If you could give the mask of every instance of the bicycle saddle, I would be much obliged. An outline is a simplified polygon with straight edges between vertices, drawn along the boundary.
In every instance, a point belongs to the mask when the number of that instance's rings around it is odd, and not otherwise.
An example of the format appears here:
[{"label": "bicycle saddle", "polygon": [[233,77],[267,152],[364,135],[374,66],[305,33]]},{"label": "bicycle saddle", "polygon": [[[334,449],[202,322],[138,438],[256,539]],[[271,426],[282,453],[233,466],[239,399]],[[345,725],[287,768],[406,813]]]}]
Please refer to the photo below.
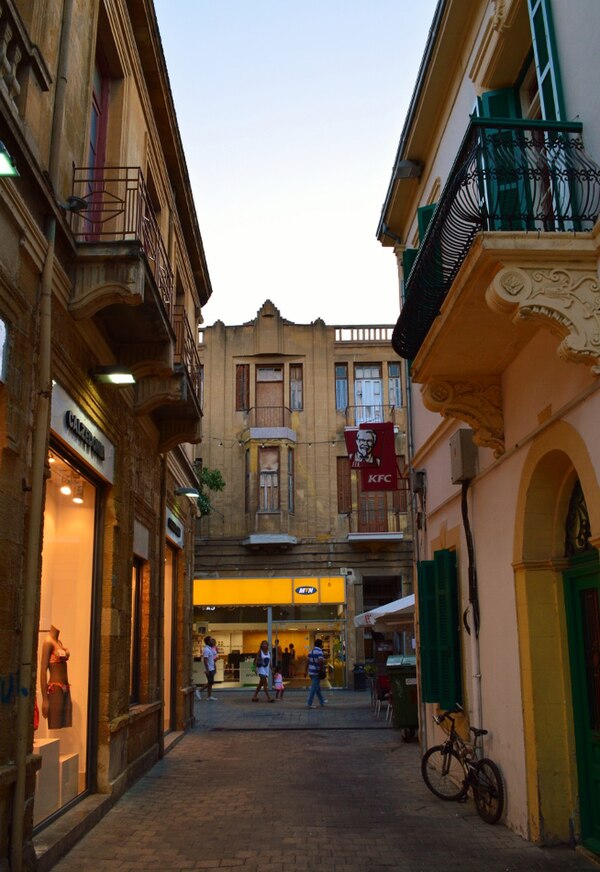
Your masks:
[{"label": "bicycle saddle", "polygon": [[477,737],[487,735],[488,731],[484,729],[474,728],[476,727],[470,727],[470,731]]}]

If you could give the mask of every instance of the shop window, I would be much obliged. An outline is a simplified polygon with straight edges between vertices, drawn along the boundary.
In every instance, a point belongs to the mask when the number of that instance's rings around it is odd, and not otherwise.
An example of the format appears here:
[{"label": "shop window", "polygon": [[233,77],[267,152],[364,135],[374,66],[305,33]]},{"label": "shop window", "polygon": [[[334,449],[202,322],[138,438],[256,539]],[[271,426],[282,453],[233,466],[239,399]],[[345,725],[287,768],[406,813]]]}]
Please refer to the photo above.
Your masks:
[{"label": "shop window", "polygon": [[36,778],[34,824],[40,823],[84,791],[88,782],[88,712],[90,677],[90,649],[91,639],[96,508],[96,487],[83,473],[65,460],[53,449],[49,457],[50,476],[47,483],[44,519],[39,636],[38,649],[40,653],[36,702],[39,717],[34,724],[34,752],[40,755],[42,763]]},{"label": "shop window", "polygon": [[303,368],[302,364],[292,364],[290,367],[290,409],[293,411],[298,411],[303,409]]},{"label": "shop window", "polygon": [[163,728],[166,733],[175,727],[176,667],[174,641],[176,637],[176,612],[175,603],[176,587],[177,553],[171,546],[167,545],[165,551],[164,594],[163,654]]},{"label": "shop window", "polygon": [[140,703],[141,673],[141,649],[142,627],[142,604],[143,562],[140,558],[134,558],[132,570],[131,611],[130,671],[130,704]]},{"label": "shop window", "polygon": [[279,500],[279,447],[271,447],[259,448],[259,504],[258,509],[262,512],[278,512],[280,507]]},{"label": "shop window", "polygon": [[0,381],[6,382],[7,378],[7,368],[8,346],[8,330],[6,322],[0,318]]},{"label": "shop window", "polygon": [[349,514],[352,510],[350,462],[348,456],[337,457],[337,492],[338,514]]},{"label": "shop window", "polygon": [[459,622],[458,589],[455,553],[448,550],[434,551],[434,560],[419,562],[418,569],[421,688],[423,701],[437,703],[442,709],[449,709],[462,702],[462,669],[460,651]]},{"label": "shop window", "polygon": [[348,369],[347,364],[337,364],[335,367],[335,382],[336,410],[339,411],[346,412],[348,405]]},{"label": "shop window", "polygon": [[248,411],[249,407],[249,370],[250,368],[248,364],[238,364],[236,367],[236,411]]},{"label": "shop window", "polygon": [[288,467],[287,471],[288,495],[288,513],[294,513],[295,509],[294,477],[294,450],[289,447],[287,453]]},{"label": "shop window", "polygon": [[389,405],[397,408],[401,407],[402,403],[401,373],[400,364],[395,362],[388,364],[388,399]]}]

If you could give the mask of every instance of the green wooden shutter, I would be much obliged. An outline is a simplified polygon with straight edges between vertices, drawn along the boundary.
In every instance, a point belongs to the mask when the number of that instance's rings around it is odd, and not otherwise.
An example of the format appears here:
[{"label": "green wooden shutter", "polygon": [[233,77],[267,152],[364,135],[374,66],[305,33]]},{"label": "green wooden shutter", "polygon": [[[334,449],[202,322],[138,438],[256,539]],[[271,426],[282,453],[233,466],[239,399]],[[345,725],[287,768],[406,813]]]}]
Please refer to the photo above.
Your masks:
[{"label": "green wooden shutter", "polygon": [[[489,230],[527,230],[527,217],[531,212],[529,194],[524,180],[526,176],[525,159],[516,134],[509,129],[501,130],[491,128],[484,131],[485,143],[480,154],[480,168],[485,171],[485,180],[482,187],[483,200],[489,216]],[[482,93],[478,103],[483,117],[503,119],[515,119],[521,116],[518,92],[513,88]],[[523,163],[523,172],[518,172],[520,163]]]},{"label": "green wooden shutter", "polygon": [[415,259],[419,249],[407,248],[403,252],[403,269],[404,281],[406,285],[406,283],[411,270]]},{"label": "green wooden shutter", "polygon": [[566,116],[562,86],[554,30],[550,0],[528,0],[528,8],[531,26],[534,56],[539,88],[541,109],[544,120],[565,120]]},{"label": "green wooden shutter", "polygon": [[422,244],[426,231],[437,206],[437,202],[436,204],[431,204],[417,208],[417,219],[419,234],[419,243]]},{"label": "green wooden shutter", "polygon": [[462,703],[462,692],[459,624],[458,590],[455,553],[448,550],[442,550],[434,553],[434,558],[437,593],[437,607],[439,634],[439,660],[440,688],[439,705],[446,709],[453,708],[456,703]]},{"label": "green wooden shutter", "polygon": [[437,642],[436,599],[436,586],[434,561],[421,561],[418,565],[418,595],[419,599],[420,657],[421,694],[423,702],[437,702],[439,697]]},{"label": "green wooden shutter", "polygon": [[419,562],[418,569],[421,692],[423,702],[437,702],[442,708],[449,709],[462,702],[462,675],[460,651],[458,591],[455,553],[447,550],[434,552],[434,560]]}]

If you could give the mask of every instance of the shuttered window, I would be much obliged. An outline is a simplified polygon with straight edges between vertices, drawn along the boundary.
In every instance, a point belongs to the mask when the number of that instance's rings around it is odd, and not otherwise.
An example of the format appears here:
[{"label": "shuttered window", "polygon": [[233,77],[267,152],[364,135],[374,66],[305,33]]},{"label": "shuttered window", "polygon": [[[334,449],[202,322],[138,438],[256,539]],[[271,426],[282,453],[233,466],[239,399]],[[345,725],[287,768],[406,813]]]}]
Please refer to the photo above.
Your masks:
[{"label": "shuttered window", "polygon": [[345,412],[348,406],[348,371],[347,364],[337,364],[335,367],[335,381],[336,403],[336,410]]},{"label": "shuttered window", "polygon": [[236,411],[247,411],[249,408],[249,364],[238,364],[236,367]]},{"label": "shuttered window", "polygon": [[290,364],[290,409],[293,411],[299,411],[303,409],[303,368],[302,364]]},{"label": "shuttered window", "polygon": [[455,553],[448,550],[434,552],[434,559],[430,561],[421,561],[418,566],[421,691],[423,701],[437,703],[444,709],[453,708],[456,703],[462,703],[462,671],[460,651],[458,591]]},{"label": "shuttered window", "polygon": [[558,60],[551,9],[550,0],[528,0],[528,7],[531,25],[533,46],[540,98],[542,117],[546,120],[565,120],[566,116]]},{"label": "shuttered window", "polygon": [[337,490],[338,512],[340,514],[348,513],[352,511],[351,484],[351,479],[350,464],[349,457],[337,457]]}]

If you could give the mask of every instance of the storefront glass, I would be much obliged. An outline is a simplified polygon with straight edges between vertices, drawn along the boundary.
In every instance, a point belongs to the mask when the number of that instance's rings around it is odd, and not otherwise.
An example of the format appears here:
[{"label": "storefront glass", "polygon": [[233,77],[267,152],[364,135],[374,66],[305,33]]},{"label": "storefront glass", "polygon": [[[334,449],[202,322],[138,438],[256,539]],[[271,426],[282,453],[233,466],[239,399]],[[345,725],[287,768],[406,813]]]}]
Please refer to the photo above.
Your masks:
[{"label": "storefront glass", "polygon": [[49,455],[50,478],[47,482],[42,559],[41,599],[38,650],[40,654],[34,728],[34,753],[41,755],[42,765],[37,774],[34,813],[34,824],[40,823],[84,791],[88,782],[88,711],[90,676],[90,652],[96,509],[96,486],[81,471],[54,450]]},{"label": "storefront glass", "polygon": [[174,583],[176,562],[176,552],[167,544],[165,556],[164,591],[164,641],[163,656],[164,660],[163,673],[163,683],[164,715],[163,728],[166,733],[172,728],[173,712],[173,678],[175,674],[173,660]]}]

